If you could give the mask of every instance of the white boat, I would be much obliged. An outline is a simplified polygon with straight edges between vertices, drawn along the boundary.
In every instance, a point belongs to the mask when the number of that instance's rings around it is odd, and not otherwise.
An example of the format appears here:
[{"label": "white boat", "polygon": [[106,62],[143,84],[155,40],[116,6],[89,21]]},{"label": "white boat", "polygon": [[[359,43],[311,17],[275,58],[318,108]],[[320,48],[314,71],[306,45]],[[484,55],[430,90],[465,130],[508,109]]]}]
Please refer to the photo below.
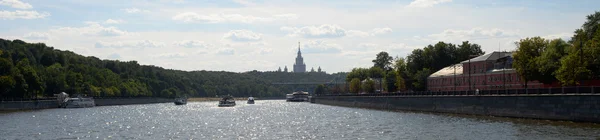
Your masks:
[{"label": "white boat", "polygon": [[296,92],[291,93],[293,94],[287,94],[286,97],[286,101],[291,102],[289,101],[294,102],[301,102],[308,101],[308,94],[309,96],[308,92],[298,91]]},{"label": "white boat", "polygon": [[89,97],[82,97],[78,95],[77,97],[73,98],[68,97],[68,94],[67,94],[63,92],[59,94],[57,99],[59,103],[59,107],[66,108],[78,108],[93,107],[95,106],[95,102],[93,98]]},{"label": "white boat", "polygon": [[175,105],[183,105],[187,104],[187,98],[176,98],[174,102]]},{"label": "white boat", "polygon": [[235,100],[232,96],[225,96],[227,97],[223,97],[222,100],[219,101],[219,105],[217,106],[222,107],[231,107],[236,105]]},{"label": "white boat", "polygon": [[253,97],[249,97],[247,103],[248,104],[254,104],[254,98]]}]

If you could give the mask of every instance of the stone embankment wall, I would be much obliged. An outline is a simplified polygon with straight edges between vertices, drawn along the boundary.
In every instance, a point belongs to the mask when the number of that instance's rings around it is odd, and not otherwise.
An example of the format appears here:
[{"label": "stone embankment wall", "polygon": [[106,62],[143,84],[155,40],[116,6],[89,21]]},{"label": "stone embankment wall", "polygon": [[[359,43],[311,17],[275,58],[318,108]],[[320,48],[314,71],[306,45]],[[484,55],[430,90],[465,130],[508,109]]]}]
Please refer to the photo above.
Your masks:
[{"label": "stone embankment wall", "polygon": [[97,106],[102,106],[121,105],[141,104],[161,103],[174,102],[174,99],[164,98],[107,98],[109,99],[101,98],[97,98],[99,99],[94,99]]},{"label": "stone embankment wall", "polygon": [[[0,102],[0,110],[23,110],[36,109],[59,108],[57,100],[38,100],[36,101],[4,101]],[[95,98],[94,100],[97,106],[103,106],[120,105],[143,104],[160,103],[164,103],[173,102],[175,99],[163,98]]]},{"label": "stone embankment wall", "polygon": [[321,104],[352,107],[358,107],[391,110],[424,111],[429,112],[451,113],[508,117],[542,119],[600,123],[600,95],[515,95],[513,96],[366,96],[321,96],[315,98],[315,102]]},{"label": "stone embankment wall", "polygon": [[22,110],[37,109],[54,108],[58,108],[58,104],[56,100],[39,100],[35,101],[6,101],[0,102],[0,110]]}]

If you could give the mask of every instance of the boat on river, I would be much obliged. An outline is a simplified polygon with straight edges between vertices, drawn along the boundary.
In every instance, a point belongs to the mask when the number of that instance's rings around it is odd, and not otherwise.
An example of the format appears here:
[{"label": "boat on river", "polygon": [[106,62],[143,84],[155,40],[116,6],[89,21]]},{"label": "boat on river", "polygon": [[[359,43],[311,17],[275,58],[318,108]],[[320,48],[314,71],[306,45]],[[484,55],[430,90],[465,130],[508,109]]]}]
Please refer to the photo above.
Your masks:
[{"label": "boat on river", "polygon": [[176,98],[174,102],[175,105],[183,105],[187,104],[187,98],[186,98],[180,97],[182,98]]},{"label": "boat on river", "polygon": [[95,106],[95,102],[93,98],[89,97],[83,97],[80,95],[76,96],[78,97],[71,98],[73,97],[68,97],[68,94],[64,92],[59,93],[61,94],[57,94],[57,100],[59,104],[59,107],[64,108],[78,108],[93,107]]},{"label": "boat on river", "polygon": [[254,104],[254,98],[253,97],[249,97],[247,101],[247,104]]},{"label": "boat on river", "polygon": [[308,92],[300,91],[296,91],[298,92],[294,92],[290,94],[286,94],[286,101],[291,102],[303,102],[308,101],[308,94],[309,96]]},{"label": "boat on river", "polygon": [[219,102],[219,105],[217,106],[222,107],[231,107],[236,105],[235,100],[232,96],[227,96],[223,97]]}]

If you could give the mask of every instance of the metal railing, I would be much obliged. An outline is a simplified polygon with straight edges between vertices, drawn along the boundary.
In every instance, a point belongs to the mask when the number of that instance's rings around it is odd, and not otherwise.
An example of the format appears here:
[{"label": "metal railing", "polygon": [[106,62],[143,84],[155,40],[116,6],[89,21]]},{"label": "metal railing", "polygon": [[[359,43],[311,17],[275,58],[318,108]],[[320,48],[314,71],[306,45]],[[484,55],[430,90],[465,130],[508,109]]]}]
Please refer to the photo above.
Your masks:
[{"label": "metal railing", "polygon": [[591,94],[600,95],[600,86],[582,86],[580,87],[564,87],[542,88],[516,89],[509,89],[489,90],[453,91],[414,91],[402,92],[380,93],[373,93],[359,94],[353,93],[331,94],[322,94],[316,96],[470,96],[493,95],[548,95],[571,94]]}]

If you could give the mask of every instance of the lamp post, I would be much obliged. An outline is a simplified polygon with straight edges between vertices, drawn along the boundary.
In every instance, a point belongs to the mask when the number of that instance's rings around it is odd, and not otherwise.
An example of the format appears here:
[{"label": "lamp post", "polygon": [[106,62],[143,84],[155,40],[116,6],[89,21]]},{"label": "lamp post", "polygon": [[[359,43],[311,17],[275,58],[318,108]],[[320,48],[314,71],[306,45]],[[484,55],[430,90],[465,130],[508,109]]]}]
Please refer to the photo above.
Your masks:
[{"label": "lamp post", "polygon": [[472,89],[471,76],[472,71],[471,66],[472,65],[470,60],[474,57],[476,57],[479,55],[469,55],[468,64],[469,68],[468,66],[469,77],[469,81],[468,79],[469,83],[469,91],[468,89],[469,93]]}]

